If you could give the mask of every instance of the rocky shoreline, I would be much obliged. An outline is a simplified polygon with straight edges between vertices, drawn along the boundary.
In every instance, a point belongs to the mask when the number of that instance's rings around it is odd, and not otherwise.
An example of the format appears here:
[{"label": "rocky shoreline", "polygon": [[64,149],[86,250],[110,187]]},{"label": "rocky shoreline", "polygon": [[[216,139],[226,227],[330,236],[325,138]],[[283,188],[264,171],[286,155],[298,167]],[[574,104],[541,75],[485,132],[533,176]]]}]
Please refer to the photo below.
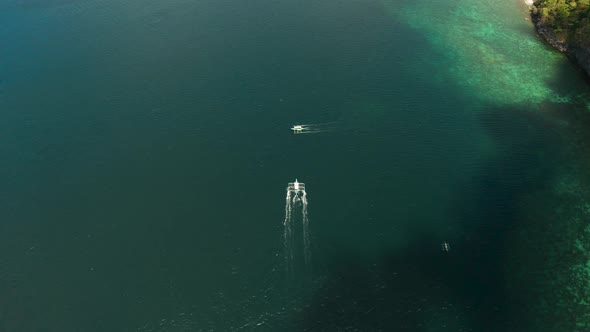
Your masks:
[{"label": "rocky shoreline", "polygon": [[585,42],[575,41],[568,41],[566,37],[560,35],[550,26],[545,23],[542,19],[541,10],[538,6],[538,1],[534,3],[528,3],[531,11],[531,19],[536,28],[537,33],[551,45],[558,50],[566,54],[570,59],[584,70],[589,77],[590,75],[590,40]]}]

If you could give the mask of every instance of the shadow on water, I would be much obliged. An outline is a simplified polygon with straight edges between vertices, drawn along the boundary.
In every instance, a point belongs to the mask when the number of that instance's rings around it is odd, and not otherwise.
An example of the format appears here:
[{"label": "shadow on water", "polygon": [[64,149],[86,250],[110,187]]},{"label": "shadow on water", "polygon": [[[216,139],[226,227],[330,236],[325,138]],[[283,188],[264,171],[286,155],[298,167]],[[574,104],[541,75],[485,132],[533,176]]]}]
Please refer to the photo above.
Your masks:
[{"label": "shadow on water", "polygon": [[587,201],[590,176],[587,171],[590,160],[588,152],[590,137],[587,130],[590,125],[590,116],[581,97],[573,102],[565,104],[547,103],[541,105],[544,114],[553,119],[554,123],[558,124],[563,143],[561,151],[554,151],[549,157],[561,160],[558,173],[551,187],[543,188],[529,195],[523,203],[523,217],[518,229],[510,240],[514,253],[506,266],[513,272],[510,281],[514,305],[521,314],[522,320],[528,322],[528,330],[521,326],[523,331],[587,331],[580,328],[588,325],[589,317],[586,303],[579,298],[580,294],[587,294],[587,276],[578,273],[575,266],[585,266],[589,257],[587,250],[578,249],[576,243],[587,243],[586,227],[588,218]]},{"label": "shadow on water", "polygon": [[[463,197],[461,205],[469,204],[470,210],[464,210],[461,219],[466,236],[461,244],[463,251],[461,277],[457,277],[453,289],[459,290],[463,299],[470,304],[481,308],[474,313],[480,325],[475,330],[485,331],[510,330],[521,331],[517,326],[521,319],[512,303],[510,293],[513,289],[508,289],[505,283],[506,275],[514,271],[506,271],[505,264],[512,254],[511,248],[506,239],[522,222],[522,198],[532,192],[542,190],[551,183],[561,160],[548,157],[555,157],[560,149],[561,141],[557,132],[559,126],[553,119],[533,110],[509,108],[491,110],[481,115],[482,123],[497,145],[501,153],[498,158],[488,163],[479,177],[473,182],[475,195],[471,198]],[[471,280],[466,282],[460,279]]]},{"label": "shadow on water", "polygon": [[[550,80],[546,82],[548,88],[563,97],[569,97],[571,102],[575,102],[580,96],[589,92],[589,88],[590,78],[581,67],[575,64],[575,60],[571,58],[566,59],[566,55],[563,55],[565,61],[560,61],[554,68],[550,68],[555,71]],[[545,46],[553,51],[551,52],[560,53],[548,45]]]},{"label": "shadow on water", "polygon": [[402,251],[384,253],[382,261],[369,261],[361,259],[350,252],[343,252],[327,264],[328,280],[316,295],[313,302],[297,319],[302,330],[327,331],[389,331],[393,329],[407,331],[514,331],[519,318],[511,303],[505,283],[505,260],[510,255],[504,240],[520,220],[519,199],[522,195],[545,185],[554,173],[555,163],[544,157],[560,147],[554,136],[553,123],[532,111],[515,108],[490,108],[481,114],[481,122],[502,153],[482,167],[477,178],[469,179],[457,190],[455,207],[451,209],[451,220],[456,220],[460,234],[452,244],[452,252],[446,253],[439,248],[440,239],[426,233],[414,236],[415,240]]}]

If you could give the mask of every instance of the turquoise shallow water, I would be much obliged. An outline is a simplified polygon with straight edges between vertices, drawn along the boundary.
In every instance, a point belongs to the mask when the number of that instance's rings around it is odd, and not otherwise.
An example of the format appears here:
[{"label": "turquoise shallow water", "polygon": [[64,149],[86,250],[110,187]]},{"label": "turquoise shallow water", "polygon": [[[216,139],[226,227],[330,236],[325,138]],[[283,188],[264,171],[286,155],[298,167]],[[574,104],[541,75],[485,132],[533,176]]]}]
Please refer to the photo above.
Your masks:
[{"label": "turquoise shallow water", "polygon": [[[4,40],[0,64],[0,170],[0,294],[0,331],[231,331],[235,330],[350,331],[528,331],[544,307],[522,310],[522,303],[541,301],[537,292],[521,290],[521,284],[548,285],[552,277],[533,273],[544,258],[538,246],[552,237],[530,231],[560,219],[565,225],[584,199],[560,196],[562,216],[539,213],[557,193],[583,192],[586,160],[575,153],[584,147],[586,81],[565,58],[544,46],[526,19],[526,7],[518,1],[503,1],[491,10],[472,0],[444,1],[249,1],[150,1],[66,0],[46,2],[25,0],[0,3],[0,40]],[[297,267],[297,280],[285,279],[282,241],[286,184],[297,178],[307,185],[312,240],[313,268]],[[288,128],[296,123],[330,123],[329,132],[294,136]],[[452,244],[449,254],[440,249],[444,240]],[[572,319],[558,314],[552,320],[568,322]],[[523,272],[514,266],[530,261]]]}]

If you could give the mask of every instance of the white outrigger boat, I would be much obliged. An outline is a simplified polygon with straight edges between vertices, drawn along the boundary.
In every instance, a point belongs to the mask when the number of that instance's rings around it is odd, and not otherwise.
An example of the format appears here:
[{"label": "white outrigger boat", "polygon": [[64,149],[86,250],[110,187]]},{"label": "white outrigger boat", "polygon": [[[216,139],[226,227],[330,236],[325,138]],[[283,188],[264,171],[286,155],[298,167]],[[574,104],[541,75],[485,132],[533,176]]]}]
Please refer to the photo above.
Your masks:
[{"label": "white outrigger boat", "polygon": [[295,134],[302,133],[304,129],[305,128],[301,125],[294,125],[291,129]]}]

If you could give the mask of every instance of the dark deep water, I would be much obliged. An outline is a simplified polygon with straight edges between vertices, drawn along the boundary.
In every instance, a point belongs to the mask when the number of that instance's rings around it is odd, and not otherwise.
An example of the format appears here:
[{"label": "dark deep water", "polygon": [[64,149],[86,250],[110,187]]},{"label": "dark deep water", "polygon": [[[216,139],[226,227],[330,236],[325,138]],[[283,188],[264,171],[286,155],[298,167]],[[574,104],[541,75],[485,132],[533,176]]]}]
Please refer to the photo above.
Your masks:
[{"label": "dark deep water", "polygon": [[[5,331],[451,331],[511,331],[521,324],[520,312],[506,287],[507,237],[520,222],[519,196],[546,186],[561,163],[565,141],[553,121],[532,110],[552,92],[567,83],[568,92],[585,92],[585,81],[565,61],[543,47],[530,26],[501,26],[480,35],[484,38],[513,33],[525,41],[516,70],[482,72],[508,60],[461,54],[440,46],[454,40],[453,34],[433,33],[452,7],[476,3],[470,0],[428,5],[420,24],[408,16],[391,14],[391,8],[413,12],[408,1],[217,1],[5,0],[0,2],[0,175],[0,330]],[[313,267],[297,266],[296,279],[285,278],[282,239],[286,184],[297,178],[306,184],[312,237]],[[289,129],[295,123],[328,124],[329,132],[294,136]],[[560,66],[552,81],[533,79],[538,65]],[[523,18],[521,3],[505,0],[498,10]],[[514,83],[533,86],[518,93],[523,99],[514,100]],[[452,244],[450,253],[440,250],[444,240]],[[461,24],[481,26],[476,19]]]}]

